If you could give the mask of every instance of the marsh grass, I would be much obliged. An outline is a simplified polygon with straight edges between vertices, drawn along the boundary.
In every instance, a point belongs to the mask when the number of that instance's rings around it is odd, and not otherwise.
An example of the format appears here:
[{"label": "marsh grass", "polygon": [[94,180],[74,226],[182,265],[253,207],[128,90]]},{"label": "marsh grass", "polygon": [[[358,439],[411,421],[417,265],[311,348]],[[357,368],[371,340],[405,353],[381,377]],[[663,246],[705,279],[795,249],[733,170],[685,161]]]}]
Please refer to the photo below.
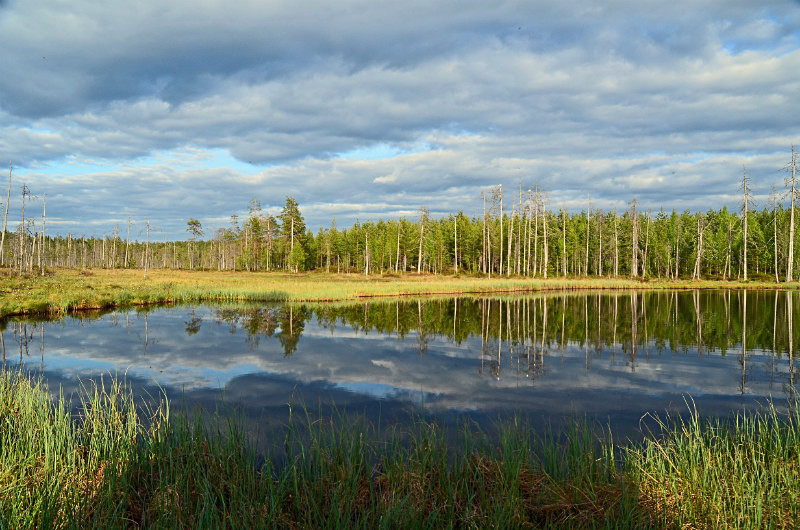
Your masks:
[{"label": "marsh grass", "polygon": [[642,281],[620,278],[556,278],[550,279],[457,277],[408,274],[391,276],[313,273],[297,274],[279,272],[263,273],[200,271],[181,271],[154,269],[144,278],[141,270],[120,269],[83,271],[61,268],[45,276],[26,276],[0,275],[0,317],[19,314],[61,314],[72,311],[164,303],[273,301],[313,302],[354,301],[377,297],[420,296],[472,294],[516,294],[541,291],[588,290],[723,288],[796,288],[799,284],[778,284],[767,282],[679,281],[663,280]]},{"label": "marsh grass", "polygon": [[503,420],[491,437],[469,422],[451,431],[420,416],[403,425],[382,426],[343,412],[324,418],[304,410],[294,411],[266,454],[257,454],[251,439],[234,415],[220,416],[208,413],[178,414],[165,399],[155,406],[136,405],[131,393],[118,381],[91,383],[73,401],[22,375],[0,375],[0,519],[3,527],[20,528],[219,528],[304,527],[362,528],[541,527],[566,528],[737,528],[796,527],[798,522],[798,450],[800,446],[797,411],[783,416],[770,407],[760,414],[737,416],[729,422],[705,422],[693,411],[688,420],[660,421],[644,442],[618,447],[605,429],[594,429],[584,421],[576,421],[562,432],[535,434],[523,420]]},{"label": "marsh grass", "polygon": [[756,528],[800,528],[800,414],[796,408],[782,416],[771,405],[756,413],[742,413],[727,421],[701,421],[695,411],[685,419],[657,421],[657,428],[660,438],[630,451],[627,472],[633,482],[638,484],[641,506],[652,514],[662,525],[671,527]]}]

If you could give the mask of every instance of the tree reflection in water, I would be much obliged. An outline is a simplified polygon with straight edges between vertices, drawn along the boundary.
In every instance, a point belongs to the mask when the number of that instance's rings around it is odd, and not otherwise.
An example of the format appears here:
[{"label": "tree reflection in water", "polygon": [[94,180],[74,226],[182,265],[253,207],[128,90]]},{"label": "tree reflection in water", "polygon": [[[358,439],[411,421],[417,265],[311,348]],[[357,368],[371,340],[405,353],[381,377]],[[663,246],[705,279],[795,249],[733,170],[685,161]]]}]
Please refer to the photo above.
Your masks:
[{"label": "tree reflection in water", "polygon": [[5,364],[34,364],[44,372],[50,363],[51,376],[67,363],[73,363],[62,377],[113,371],[179,388],[220,388],[237,381],[239,391],[259,385],[300,384],[324,393],[334,388],[379,399],[416,392],[428,394],[454,408],[476,407],[475,400],[487,408],[517,406],[518,400],[535,396],[541,408],[565,405],[592,406],[607,398],[609,390],[630,400],[679,400],[684,393],[703,394],[721,400],[771,396],[775,389],[793,402],[796,392],[794,357],[794,308],[800,297],[793,291],[690,291],[551,293],[514,297],[468,297],[396,299],[358,304],[285,304],[206,306],[146,309],[113,313],[107,320],[109,329],[88,324],[102,317],[98,312],[55,323],[25,319],[0,321],[0,346]]},{"label": "tree reflection in water", "polygon": [[[317,325],[334,333],[338,329],[349,329],[361,334],[395,335],[401,341],[414,336],[419,355],[426,355],[432,338],[459,344],[471,338],[479,338],[478,373],[498,380],[510,371],[532,382],[546,374],[546,359],[558,351],[562,358],[568,344],[579,345],[583,351],[585,371],[589,374],[593,360],[605,357],[613,360],[619,348],[624,353],[630,372],[636,372],[640,356],[661,355],[666,351],[685,353],[693,351],[702,356],[717,353],[724,358],[731,349],[737,350],[740,366],[739,391],[744,396],[751,371],[748,358],[753,350],[770,352],[773,359],[785,358],[785,391],[793,395],[795,379],[793,357],[793,307],[799,300],[793,292],[763,291],[709,291],[694,290],[600,293],[553,293],[521,297],[406,299],[364,304],[284,305],[249,307],[226,307],[213,309],[213,321],[230,326],[232,334],[238,329],[245,332],[251,348],[257,349],[261,338],[277,338],[287,357],[296,352],[307,323],[315,318]],[[187,322],[187,333],[195,332],[200,319]],[[782,370],[773,363],[769,368],[771,379]],[[777,303],[784,296],[786,304]]]}]

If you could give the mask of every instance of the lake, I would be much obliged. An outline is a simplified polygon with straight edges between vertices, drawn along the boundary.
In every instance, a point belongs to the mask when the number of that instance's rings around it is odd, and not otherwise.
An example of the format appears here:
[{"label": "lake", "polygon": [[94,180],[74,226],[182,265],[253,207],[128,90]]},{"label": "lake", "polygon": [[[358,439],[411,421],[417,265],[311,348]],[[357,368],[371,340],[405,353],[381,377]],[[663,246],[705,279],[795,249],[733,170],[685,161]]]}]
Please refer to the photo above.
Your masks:
[{"label": "lake", "polygon": [[1,323],[4,367],[43,375],[55,395],[61,387],[68,395],[93,380],[114,375],[125,380],[138,396],[158,397],[162,392],[184,406],[235,411],[262,433],[287,421],[289,405],[324,415],[348,410],[366,415],[371,421],[402,422],[422,413],[450,423],[467,419],[486,427],[498,418],[519,414],[535,425],[558,424],[577,415],[625,436],[635,436],[645,414],[680,414],[695,406],[706,417],[726,417],[736,411],[758,409],[769,400],[781,411],[795,400],[794,316],[800,297],[794,292],[758,291],[648,291],[634,292],[547,293],[520,297],[407,299],[348,305],[214,305],[158,307],[76,315],[57,320],[11,319]]}]

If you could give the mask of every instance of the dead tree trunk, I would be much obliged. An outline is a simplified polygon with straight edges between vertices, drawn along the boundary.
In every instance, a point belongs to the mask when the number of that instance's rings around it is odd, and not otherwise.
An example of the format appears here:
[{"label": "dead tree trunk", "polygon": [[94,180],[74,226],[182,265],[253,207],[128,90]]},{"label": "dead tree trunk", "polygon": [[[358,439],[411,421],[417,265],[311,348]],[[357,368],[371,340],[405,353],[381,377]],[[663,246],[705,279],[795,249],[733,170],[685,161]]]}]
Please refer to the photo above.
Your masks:
[{"label": "dead tree trunk", "polygon": [[144,278],[146,278],[148,268],[149,254],[149,234],[150,230],[149,219],[146,219],[146,242],[144,259],[143,260]]},{"label": "dead tree trunk", "polygon": [[428,212],[427,208],[423,207],[420,210],[420,237],[419,242],[418,263],[417,270],[418,274],[422,274],[423,264],[423,253],[424,231],[425,223],[428,216]]},{"label": "dead tree trunk", "polygon": [[645,239],[645,246],[642,263],[642,275],[643,279],[646,275],[647,269],[647,259],[649,244],[649,234],[650,218],[650,214],[649,209],[646,213],[647,219]]},{"label": "dead tree trunk", "polygon": [[562,276],[566,278],[567,272],[566,241],[566,227],[567,213],[565,208],[562,208]]},{"label": "dead tree trunk", "polygon": [[598,231],[599,229],[598,238],[599,247],[598,252],[598,267],[597,265],[598,276],[603,276],[603,235],[602,231],[603,227],[603,215],[602,211],[598,211]]},{"label": "dead tree trunk", "polygon": [[746,169],[743,168],[742,188],[743,194],[743,278],[746,282],[748,278],[747,242],[748,240],[748,209],[749,189],[748,185],[750,180],[746,174]]},{"label": "dead tree trunk", "polygon": [[619,257],[618,231],[618,220],[617,211],[615,207],[614,214],[614,242],[615,246],[614,265],[614,277],[618,277]]},{"label": "dead tree trunk", "polygon": [[538,252],[539,242],[539,218],[540,202],[538,186],[537,185],[534,200],[534,211],[533,240],[533,247],[532,251],[533,255],[532,260],[532,274],[534,278],[537,275],[539,270],[539,256]]},{"label": "dead tree trunk", "polygon": [[454,218],[454,244],[453,267],[453,273],[456,274],[458,273],[458,237],[457,228],[458,214]]},{"label": "dead tree trunk", "polygon": [[590,228],[590,195],[587,195],[587,208],[586,219],[587,223],[586,230],[586,248],[585,252],[584,275],[588,277],[589,267],[589,250]]},{"label": "dead tree trunk", "polygon": [[675,266],[674,279],[677,279],[679,274],[679,257],[680,235],[680,217],[677,218],[676,231],[675,256]]},{"label": "dead tree trunk", "polygon": [[[774,272],[776,283],[779,283],[778,258],[778,251],[777,228],[778,224],[777,209],[777,197],[775,193],[775,188],[773,183],[772,187],[771,196],[773,204],[773,238],[774,246],[773,250],[774,260],[773,267],[774,265]],[[790,278],[791,274],[790,273],[786,275]]]},{"label": "dead tree trunk", "polygon": [[790,204],[790,217],[789,240],[789,244],[787,262],[786,281],[790,283],[793,279],[794,255],[794,242],[795,222],[794,224],[795,208],[796,178],[796,162],[794,146],[792,146],[791,171],[792,169]]},{"label": "dead tree trunk", "polygon": [[125,253],[125,261],[123,267],[124,268],[128,268],[129,258],[130,235],[130,233],[131,217],[129,216],[127,228],[127,233]]},{"label": "dead tree trunk", "polygon": [[7,199],[5,205],[5,209],[3,221],[2,234],[0,234],[0,265],[4,264],[4,249],[5,237],[7,229],[7,220],[9,208],[11,192],[12,174],[13,168],[13,164],[14,163],[10,162],[9,167],[9,182],[7,195]]},{"label": "dead tree trunk", "polygon": [[510,225],[508,237],[507,260],[507,276],[510,276],[512,269],[513,264],[512,259],[512,249],[514,226],[514,208],[513,195],[512,198],[512,208],[510,216]]},{"label": "dead tree trunk", "polygon": [[46,223],[46,194],[43,194],[43,205],[42,228],[41,234],[40,236],[41,240],[39,254],[39,260],[40,272],[43,277],[45,270],[45,264],[44,253],[45,249]]},{"label": "dead tree trunk", "polygon": [[635,197],[631,204],[632,239],[632,251],[631,274],[634,278],[638,276],[638,223],[638,216],[636,208],[637,204],[637,200]]},{"label": "dead tree trunk", "polygon": [[697,253],[692,276],[692,280],[696,280],[700,278],[700,272],[703,249],[703,239],[704,229],[703,216],[699,214],[697,224],[697,233],[698,237],[697,248]]},{"label": "dead tree trunk", "polygon": [[499,275],[502,275],[503,271],[503,209],[502,200],[503,196],[502,189],[502,185],[499,185],[499,198],[500,212],[499,216],[500,220],[500,234],[499,241],[500,245],[499,256]]},{"label": "dead tree trunk", "polygon": [[549,252],[547,230],[547,219],[546,198],[547,197],[543,196],[542,201],[542,213],[543,235],[543,276],[546,280],[548,275],[549,256]]}]

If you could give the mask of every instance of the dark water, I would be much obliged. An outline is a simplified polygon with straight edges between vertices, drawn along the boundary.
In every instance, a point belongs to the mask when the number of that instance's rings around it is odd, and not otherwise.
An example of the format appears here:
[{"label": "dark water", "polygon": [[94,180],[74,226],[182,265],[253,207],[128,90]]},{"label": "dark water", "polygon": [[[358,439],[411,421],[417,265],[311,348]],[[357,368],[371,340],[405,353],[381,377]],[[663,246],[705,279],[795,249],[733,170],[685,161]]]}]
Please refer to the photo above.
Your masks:
[{"label": "dark water", "polygon": [[55,394],[59,386],[69,394],[91,379],[112,373],[126,380],[139,395],[166,395],[188,406],[232,407],[263,431],[286,421],[290,402],[323,414],[336,410],[358,411],[374,421],[393,422],[424,412],[450,422],[467,418],[483,424],[511,414],[523,415],[535,424],[556,423],[576,414],[630,436],[645,413],[686,412],[688,399],[703,415],[725,417],[735,411],[758,408],[769,399],[781,411],[794,399],[797,375],[794,368],[797,293],[762,291],[684,291],[674,292],[553,294],[499,299],[461,298],[380,302],[348,306],[223,306],[167,307],[71,317],[55,321],[11,320],[2,323],[5,367],[43,374]]}]

